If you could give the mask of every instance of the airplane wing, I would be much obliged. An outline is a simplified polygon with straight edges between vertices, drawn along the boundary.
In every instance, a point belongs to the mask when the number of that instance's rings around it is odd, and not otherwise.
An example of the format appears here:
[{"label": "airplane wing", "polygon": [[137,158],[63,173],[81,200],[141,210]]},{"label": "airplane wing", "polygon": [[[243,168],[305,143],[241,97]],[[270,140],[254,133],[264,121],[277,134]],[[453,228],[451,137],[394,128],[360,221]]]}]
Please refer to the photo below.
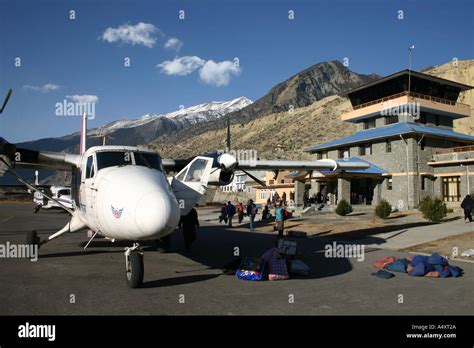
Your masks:
[{"label": "airplane wing", "polygon": [[344,170],[354,170],[365,169],[370,166],[364,162],[349,162],[337,161],[330,159],[322,159],[315,161],[303,161],[281,160],[254,160],[238,161],[237,165],[239,169],[252,170],[324,170],[335,170],[339,169]]},{"label": "airplane wing", "polygon": [[11,167],[18,168],[29,168],[61,170],[70,170],[74,167],[79,167],[81,155],[54,152],[30,150],[29,149],[17,148],[16,145],[9,143],[1,137],[0,140],[0,177]]}]

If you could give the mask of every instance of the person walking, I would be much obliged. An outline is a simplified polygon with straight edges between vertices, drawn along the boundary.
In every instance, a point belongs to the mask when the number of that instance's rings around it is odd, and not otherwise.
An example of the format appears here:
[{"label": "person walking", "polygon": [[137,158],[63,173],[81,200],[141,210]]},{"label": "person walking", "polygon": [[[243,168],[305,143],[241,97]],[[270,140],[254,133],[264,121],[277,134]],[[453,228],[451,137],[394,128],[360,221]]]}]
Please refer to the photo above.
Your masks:
[{"label": "person walking", "polygon": [[277,206],[275,212],[275,227],[278,232],[279,237],[282,237],[284,232],[284,231],[285,209],[280,205],[282,204],[277,203]]},{"label": "person walking", "polygon": [[190,212],[186,215],[181,217],[178,227],[183,229],[183,236],[186,250],[189,251],[192,244],[196,239],[197,231],[199,227],[198,215],[196,210],[193,207]]},{"label": "person walking", "polygon": [[308,191],[305,191],[303,195],[303,201],[304,205],[303,208],[307,208],[309,205],[309,196]]},{"label": "person walking", "polygon": [[250,199],[247,204],[246,211],[247,209],[247,216],[249,217],[249,221],[250,231],[253,231],[254,229],[253,225],[255,217],[257,212],[257,208],[253,202],[253,201],[254,200]]},{"label": "person walking", "polygon": [[244,207],[242,203],[243,202],[239,202],[239,204],[237,206],[237,211],[239,225],[242,221],[244,216]]},{"label": "person walking", "polygon": [[470,195],[466,195],[461,204],[461,207],[464,211],[464,220],[468,219],[469,222],[472,222],[472,210],[474,207],[474,201],[471,197]]},{"label": "person walking", "polygon": [[229,201],[227,203],[226,212],[228,220],[228,227],[232,227],[232,221],[234,214],[235,216],[236,210],[236,209],[234,205]]},{"label": "person walking", "polygon": [[225,202],[224,204],[221,208],[221,213],[219,217],[219,223],[222,223],[223,220],[226,224],[227,222],[227,215],[226,208],[227,210],[227,205]]}]

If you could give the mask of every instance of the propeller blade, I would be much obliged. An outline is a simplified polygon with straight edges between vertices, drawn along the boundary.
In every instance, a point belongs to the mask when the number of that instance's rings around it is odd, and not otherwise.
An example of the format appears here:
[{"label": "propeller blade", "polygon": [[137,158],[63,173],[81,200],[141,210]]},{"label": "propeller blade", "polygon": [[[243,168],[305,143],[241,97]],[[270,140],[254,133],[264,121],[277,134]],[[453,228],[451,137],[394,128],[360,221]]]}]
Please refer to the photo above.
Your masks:
[{"label": "propeller blade", "polygon": [[2,113],[12,93],[12,89],[9,89],[3,103],[1,108],[0,109],[0,114]]},{"label": "propeller blade", "polygon": [[226,153],[229,153],[231,149],[231,142],[230,125],[230,120],[228,116],[227,118],[227,128],[226,145]]},{"label": "propeller blade", "polygon": [[241,168],[238,168],[238,170],[240,170],[250,177],[256,182],[263,187],[266,187],[266,183],[262,182],[260,179],[256,178],[256,177],[245,170]]}]

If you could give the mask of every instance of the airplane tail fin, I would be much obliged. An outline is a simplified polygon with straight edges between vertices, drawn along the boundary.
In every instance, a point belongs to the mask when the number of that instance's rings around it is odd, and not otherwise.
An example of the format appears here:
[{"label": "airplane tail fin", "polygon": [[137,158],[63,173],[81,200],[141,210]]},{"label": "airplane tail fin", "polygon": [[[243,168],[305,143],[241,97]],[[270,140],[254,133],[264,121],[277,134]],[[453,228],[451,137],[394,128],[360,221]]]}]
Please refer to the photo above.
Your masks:
[{"label": "airplane tail fin", "polygon": [[80,147],[80,154],[82,155],[87,149],[87,114],[84,112],[82,116],[82,126],[81,130]]}]

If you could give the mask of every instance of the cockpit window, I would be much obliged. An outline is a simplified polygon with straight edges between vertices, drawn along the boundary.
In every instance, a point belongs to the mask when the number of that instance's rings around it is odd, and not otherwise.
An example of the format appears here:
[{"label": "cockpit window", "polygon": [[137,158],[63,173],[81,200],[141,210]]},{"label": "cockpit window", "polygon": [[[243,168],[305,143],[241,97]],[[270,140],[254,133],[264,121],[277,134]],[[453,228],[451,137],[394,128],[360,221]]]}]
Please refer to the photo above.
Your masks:
[{"label": "cockpit window", "polygon": [[159,155],[158,154],[142,152],[134,152],[135,160],[135,164],[140,166],[144,166],[155,169],[162,171],[161,163],[161,159]]},{"label": "cockpit window", "polygon": [[70,189],[61,189],[63,190],[59,190],[57,194],[58,197],[65,195],[69,195],[71,194]]},{"label": "cockpit window", "polygon": [[118,166],[131,165],[132,163],[132,156],[130,152],[110,151],[112,152],[100,152],[100,151],[96,153],[97,163],[98,170],[114,166]]},{"label": "cockpit window", "polygon": [[86,168],[86,179],[92,178],[94,175],[94,169],[93,156],[89,156],[87,159]]},{"label": "cockpit window", "polygon": [[96,154],[97,162],[97,166],[98,170],[110,167],[117,166],[122,166],[135,164],[136,165],[143,166],[155,169],[162,171],[161,159],[159,154],[145,152],[133,151],[128,152],[124,151],[98,151]]}]

